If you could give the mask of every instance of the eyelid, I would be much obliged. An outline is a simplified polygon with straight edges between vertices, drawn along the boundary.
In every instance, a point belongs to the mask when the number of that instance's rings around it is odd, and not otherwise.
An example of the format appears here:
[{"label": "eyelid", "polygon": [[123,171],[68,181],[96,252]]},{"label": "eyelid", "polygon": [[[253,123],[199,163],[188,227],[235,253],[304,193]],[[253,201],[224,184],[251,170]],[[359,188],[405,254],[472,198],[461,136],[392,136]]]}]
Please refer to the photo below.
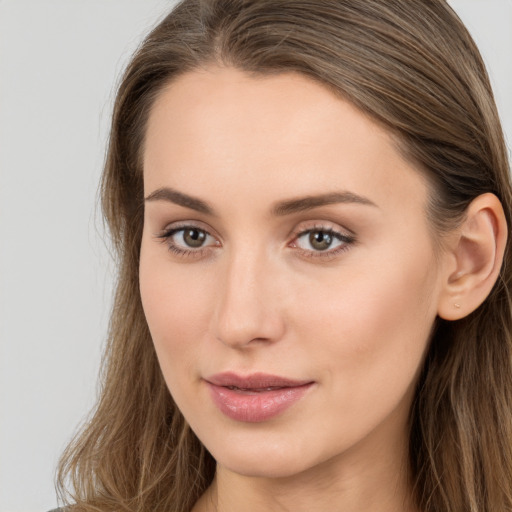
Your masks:
[{"label": "eyelid", "polygon": [[167,236],[171,236],[172,234],[184,229],[188,228],[197,229],[204,232],[218,240],[220,240],[220,238],[214,230],[209,226],[203,222],[198,220],[184,219],[186,220],[180,220],[169,223],[160,231],[156,232],[153,236],[156,238],[162,238]]},{"label": "eyelid", "polygon": [[202,230],[214,236],[212,233],[212,229],[209,225],[204,222],[200,220],[190,219],[185,218],[182,220],[178,220],[171,222],[167,223],[163,229],[154,236],[158,236],[163,233],[168,232],[174,229],[178,229],[183,228],[190,227]]},{"label": "eyelid", "polygon": [[316,229],[321,230],[327,230],[331,229],[332,230],[348,236],[355,236],[355,232],[345,226],[340,225],[338,222],[327,220],[320,220],[316,219],[318,220],[302,221],[294,228],[293,227],[292,236],[296,235],[305,231],[311,231]]},{"label": "eyelid", "polygon": [[183,226],[172,227],[165,231],[161,234],[156,237],[161,238],[168,238],[182,231],[186,231],[188,229],[204,232],[207,236],[215,239],[215,236],[205,229],[200,227],[188,224]]},{"label": "eyelid", "polygon": [[290,235],[290,237],[295,238],[303,234],[313,231],[322,231],[331,232],[347,238],[355,238],[356,236],[355,232],[334,222],[328,221],[307,221],[299,223],[293,230]]}]

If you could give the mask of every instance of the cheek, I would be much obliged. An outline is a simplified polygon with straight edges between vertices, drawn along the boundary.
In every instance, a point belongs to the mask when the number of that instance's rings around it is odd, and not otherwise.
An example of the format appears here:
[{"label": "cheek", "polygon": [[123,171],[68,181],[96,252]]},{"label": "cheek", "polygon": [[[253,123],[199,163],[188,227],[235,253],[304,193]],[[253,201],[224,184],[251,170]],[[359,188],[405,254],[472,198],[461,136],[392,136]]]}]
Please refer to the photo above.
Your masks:
[{"label": "cheek", "polygon": [[168,260],[160,255],[156,256],[142,250],[140,268],[140,289],[143,308],[163,374],[169,386],[180,375],[186,374],[195,377],[194,362],[197,357],[200,341],[205,337],[212,304],[211,292],[206,285],[197,286],[197,274],[191,265],[180,266],[179,272]]},{"label": "cheek", "polygon": [[294,316],[302,320],[298,330],[302,333],[301,337],[310,343],[309,352],[319,366],[329,367],[330,378],[352,394],[359,390],[364,393],[365,383],[383,387],[396,386],[403,389],[415,376],[423,356],[435,317],[432,297],[435,287],[436,271],[433,259],[416,254],[414,258],[407,256],[400,261],[391,253],[387,261],[383,252],[378,261],[365,260],[361,268],[351,264],[350,269],[316,285],[317,292],[308,294],[312,298],[307,301],[297,301],[298,308]]}]

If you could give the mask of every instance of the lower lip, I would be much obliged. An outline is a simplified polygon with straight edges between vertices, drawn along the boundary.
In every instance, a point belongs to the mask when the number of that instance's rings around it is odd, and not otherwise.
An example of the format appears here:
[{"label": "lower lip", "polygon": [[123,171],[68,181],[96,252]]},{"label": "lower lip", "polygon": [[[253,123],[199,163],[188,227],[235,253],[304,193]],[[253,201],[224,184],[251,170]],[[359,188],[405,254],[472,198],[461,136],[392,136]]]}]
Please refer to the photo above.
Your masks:
[{"label": "lower lip", "polygon": [[290,407],[301,399],[313,383],[306,384],[294,387],[287,387],[266,391],[255,391],[235,390],[222,386],[215,385],[207,382],[213,400],[222,413],[234,420],[253,423],[266,421],[278,415]]}]

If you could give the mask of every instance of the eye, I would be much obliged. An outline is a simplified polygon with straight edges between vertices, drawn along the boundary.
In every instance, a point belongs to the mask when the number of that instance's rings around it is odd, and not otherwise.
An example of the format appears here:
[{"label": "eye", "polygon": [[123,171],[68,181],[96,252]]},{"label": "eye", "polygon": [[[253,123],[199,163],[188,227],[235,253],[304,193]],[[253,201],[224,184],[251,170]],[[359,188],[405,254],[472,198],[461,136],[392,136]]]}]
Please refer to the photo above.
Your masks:
[{"label": "eye", "polygon": [[203,230],[191,227],[192,228],[184,228],[174,233],[174,240],[179,243],[191,248],[198,248],[203,246],[208,239],[209,235]]},{"label": "eye", "polygon": [[199,256],[210,247],[218,246],[221,244],[207,231],[196,226],[177,226],[169,229],[157,237],[167,244],[170,251],[181,256]]},{"label": "eye", "polygon": [[307,243],[312,250],[320,251],[324,251],[333,248],[333,243],[335,247],[336,246],[341,244],[341,241],[337,240],[333,235],[334,234],[324,231],[311,231],[310,233],[299,238],[307,239]]},{"label": "eye", "polygon": [[317,227],[319,228],[309,229],[298,233],[294,241],[291,246],[297,248],[305,255],[311,257],[332,257],[336,255],[340,252],[348,249],[350,245],[354,243],[355,239],[353,235],[347,235],[327,227]]}]

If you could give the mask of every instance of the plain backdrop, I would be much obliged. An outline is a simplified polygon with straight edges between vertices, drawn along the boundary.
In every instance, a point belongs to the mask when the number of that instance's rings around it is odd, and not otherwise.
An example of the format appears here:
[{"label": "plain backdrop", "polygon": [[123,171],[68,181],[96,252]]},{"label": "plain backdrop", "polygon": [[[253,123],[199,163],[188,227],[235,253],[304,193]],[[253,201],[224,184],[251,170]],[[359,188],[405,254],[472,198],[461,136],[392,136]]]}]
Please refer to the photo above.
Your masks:
[{"label": "plain backdrop", "polygon": [[[97,372],[109,314],[113,268],[104,239],[102,221],[97,208],[97,185],[103,161],[111,107],[118,76],[143,36],[175,3],[168,0],[0,0],[0,512],[43,512],[57,505],[52,479],[59,454],[95,400]],[[510,148],[512,137],[512,0],[451,0],[475,38],[487,62]]]}]

